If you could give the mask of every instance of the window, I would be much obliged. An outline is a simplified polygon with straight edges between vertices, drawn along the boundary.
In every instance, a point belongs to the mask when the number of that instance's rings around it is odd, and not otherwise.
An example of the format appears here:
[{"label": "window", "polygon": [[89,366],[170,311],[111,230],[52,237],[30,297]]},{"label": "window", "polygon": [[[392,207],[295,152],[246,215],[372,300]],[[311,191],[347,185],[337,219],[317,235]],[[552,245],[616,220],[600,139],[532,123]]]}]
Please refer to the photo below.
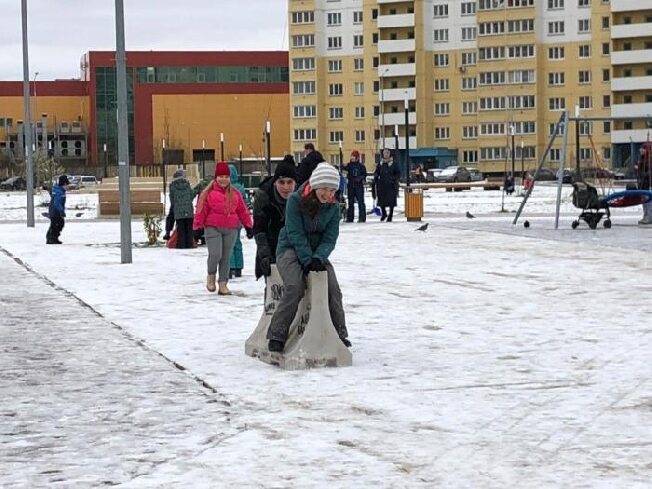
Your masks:
[{"label": "window", "polygon": [[474,27],[463,27],[462,30],[462,38],[461,36],[462,41],[472,41],[476,39],[476,28]]},{"label": "window", "polygon": [[306,94],[315,94],[315,81],[301,81],[299,82],[293,82],[293,94],[297,95]]},{"label": "window", "polygon": [[462,138],[465,139],[477,139],[478,134],[478,130],[477,126],[463,126],[462,131]]},{"label": "window", "polygon": [[501,71],[494,72],[479,72],[479,85],[500,85],[504,84],[506,79],[505,72]]},{"label": "window", "polygon": [[361,24],[363,21],[363,12],[361,11],[354,11],[353,14],[353,23],[356,24]]},{"label": "window", "polygon": [[611,133],[611,121],[607,121],[603,122],[603,133],[607,134]]},{"label": "window", "polygon": [[468,102],[463,102],[462,107],[462,114],[464,115],[468,115],[477,114],[477,102],[475,101],[470,101]]},{"label": "window", "polygon": [[332,120],[339,120],[343,119],[344,115],[343,114],[343,108],[341,107],[330,107],[329,110],[329,119]]},{"label": "window", "polygon": [[502,146],[500,147],[480,147],[480,160],[488,160],[492,161],[499,160],[504,160],[506,156],[506,148]]},{"label": "window", "polygon": [[536,123],[533,121],[516,121],[512,123],[515,129],[515,134],[536,134]]},{"label": "window", "polygon": [[332,12],[327,14],[327,25],[330,26],[337,26],[342,24],[342,16],[340,12]]},{"label": "window", "polygon": [[584,148],[580,147],[580,159],[583,160],[591,160],[592,158],[592,149],[590,148]]},{"label": "window", "polygon": [[559,162],[561,159],[561,149],[557,148],[551,148],[550,151],[550,161],[555,162]]},{"label": "window", "polygon": [[[467,66],[476,65],[477,63],[477,55],[475,51],[471,51],[473,52],[462,52],[461,55],[461,62],[462,66]],[[448,59],[448,55],[446,55],[447,60]],[[447,62],[446,65],[448,64]]]},{"label": "window", "polygon": [[354,48],[359,48],[363,47],[363,35],[354,35],[353,38],[353,44]]},{"label": "window", "polygon": [[449,38],[449,33],[448,29],[438,29],[434,30],[434,38],[433,38],[435,43],[440,42],[448,42]]},{"label": "window", "polygon": [[555,21],[551,22],[548,22],[548,35],[563,35],[564,33],[564,21]]},{"label": "window", "polygon": [[535,83],[535,74],[534,70],[517,70],[513,71],[508,71],[508,83],[513,84],[520,84]]},{"label": "window", "polygon": [[565,73],[563,72],[551,72],[553,73],[548,73],[548,85],[551,86],[560,86],[565,84]]},{"label": "window", "polygon": [[579,58],[590,58],[591,56],[591,46],[589,45],[581,45],[578,47],[579,53]]},{"label": "window", "polygon": [[463,78],[462,79],[462,90],[475,90],[477,87],[477,79],[474,77],[465,77]]},{"label": "window", "polygon": [[436,115],[449,115],[450,111],[450,104],[448,103],[437,103],[435,104],[434,113]]},{"label": "window", "polygon": [[335,72],[342,72],[342,60],[338,59],[333,59],[335,60],[329,60],[328,63],[328,72],[334,73]]},{"label": "window", "polygon": [[590,19],[579,19],[578,22],[578,33],[590,33]]},{"label": "window", "polygon": [[437,4],[439,5],[434,5],[434,17],[437,18],[443,18],[448,17],[448,4]]},{"label": "window", "polygon": [[480,126],[480,135],[485,136],[497,136],[506,134],[505,129],[505,123],[481,123]]},{"label": "window", "polygon": [[563,97],[552,97],[554,98],[549,98],[549,110],[564,110],[566,106],[565,105],[565,98]]},{"label": "window", "polygon": [[291,12],[291,24],[295,24],[314,23],[314,11],[301,11],[297,12]]},{"label": "window", "polygon": [[610,45],[607,41],[607,43],[602,43],[602,54],[605,55],[609,55],[610,53]]},{"label": "window", "polygon": [[607,68],[602,70],[602,78],[603,82],[611,81],[610,80],[610,69]]},{"label": "window", "polygon": [[293,58],[293,71],[311,70],[315,70],[315,58]]},{"label": "window", "polygon": [[376,20],[378,16],[378,10],[379,9],[375,8],[373,9],[372,10],[372,20]]},{"label": "window", "polygon": [[517,20],[512,20],[508,21],[507,26],[508,26],[507,31],[510,33],[534,32],[535,26],[534,19],[521,19]]},{"label": "window", "polygon": [[296,35],[292,36],[292,47],[296,48],[309,47],[314,47],[315,43],[315,38],[314,34],[307,34],[303,35]]},{"label": "window", "polygon": [[500,59],[504,59],[505,55],[505,48],[501,46],[494,47],[487,47],[479,48],[478,53],[478,58],[482,61],[488,61]]},{"label": "window", "polygon": [[509,96],[508,99],[509,102],[508,107],[512,109],[526,109],[535,108],[536,104],[536,97],[533,95],[521,95],[519,96]]},{"label": "window", "polygon": [[462,159],[463,163],[477,163],[478,161],[478,154],[477,150],[469,150],[467,151],[463,151],[463,157]]},{"label": "window", "polygon": [[339,35],[334,37],[328,37],[327,41],[328,47],[328,49],[341,49],[342,45],[342,39]]},{"label": "window", "polygon": [[379,38],[379,34],[377,32],[373,32],[375,33],[372,33],[372,44],[377,46]]},{"label": "window", "polygon": [[591,0],[578,0],[578,7],[581,8],[586,8],[591,6]]},{"label": "window", "polygon": [[565,8],[564,7],[564,0],[548,0],[547,5],[548,10],[561,9]]},{"label": "window", "polygon": [[602,150],[602,156],[604,160],[610,160],[611,158],[611,148],[609,147],[603,147]]},{"label": "window", "polygon": [[365,115],[365,108],[363,107],[355,107],[355,111],[354,111],[356,120],[357,119],[364,119]]},{"label": "window", "polygon": [[610,25],[610,18],[608,17],[602,17],[601,22],[602,20],[602,29],[609,29]]},{"label": "window", "polygon": [[377,80],[373,82],[373,93],[378,93],[378,92],[380,89],[380,82]]},{"label": "window", "polygon": [[343,141],[344,139],[343,135],[343,131],[330,131],[329,134],[329,143],[338,143]]},{"label": "window", "polygon": [[316,105],[300,105],[293,107],[293,112],[294,118],[312,118],[316,117]]},{"label": "window", "polygon": [[564,47],[551,47],[549,48],[548,49],[548,59],[551,60],[559,60],[564,59]]},{"label": "window", "polygon": [[343,95],[343,84],[341,83],[331,83],[333,84],[329,84],[329,95],[332,96],[339,96]]},{"label": "window", "polygon": [[535,50],[533,45],[517,45],[515,46],[509,46],[508,50],[508,54],[509,58],[519,58],[534,57]]},{"label": "window", "polygon": [[578,80],[579,84],[590,84],[591,82],[591,71],[589,70],[580,70],[578,73]]},{"label": "window", "polygon": [[[438,67],[442,67],[450,65],[449,64],[449,55],[444,53],[442,54],[435,54],[434,57],[434,66]],[[464,52],[462,55],[463,59],[464,57]]]},{"label": "window", "polygon": [[506,107],[506,101],[505,97],[483,97],[479,99],[479,111],[498,110],[504,110]]},{"label": "window", "polygon": [[449,91],[449,80],[447,79],[435,79],[434,84],[434,90],[440,92],[445,91]]},{"label": "window", "polygon": [[366,134],[364,130],[355,130],[355,134],[354,132],[355,137],[355,141],[359,143],[361,142],[365,142],[366,138]]},{"label": "window", "polygon": [[490,35],[495,35],[504,33],[505,29],[504,28],[504,22],[500,21],[496,21],[492,22],[483,22],[479,24],[479,35],[483,36]]},{"label": "window", "polygon": [[436,127],[434,133],[434,138],[437,140],[445,140],[450,139],[450,128],[448,127]]},{"label": "window", "polygon": [[354,82],[354,94],[357,95],[363,95],[364,93],[364,83],[362,82]]},{"label": "window", "polygon": [[583,121],[579,126],[579,131],[580,135],[584,136],[588,136],[593,134],[593,123],[590,121]]},{"label": "window", "polygon": [[549,135],[553,135],[557,129],[557,135],[563,135],[564,133],[564,125],[560,124],[558,127],[556,123],[550,123],[549,126]]},{"label": "window", "polygon": [[362,58],[354,58],[354,71],[363,71],[364,69],[364,59]]},{"label": "window", "polygon": [[461,4],[461,15],[464,16],[471,15],[475,15],[476,11],[476,2],[474,1],[463,1]]},{"label": "window", "polygon": [[592,107],[592,97],[590,96],[580,96],[578,101],[580,109],[591,109]]},{"label": "window", "polygon": [[308,128],[303,129],[294,129],[294,140],[299,141],[316,140],[316,129]]}]

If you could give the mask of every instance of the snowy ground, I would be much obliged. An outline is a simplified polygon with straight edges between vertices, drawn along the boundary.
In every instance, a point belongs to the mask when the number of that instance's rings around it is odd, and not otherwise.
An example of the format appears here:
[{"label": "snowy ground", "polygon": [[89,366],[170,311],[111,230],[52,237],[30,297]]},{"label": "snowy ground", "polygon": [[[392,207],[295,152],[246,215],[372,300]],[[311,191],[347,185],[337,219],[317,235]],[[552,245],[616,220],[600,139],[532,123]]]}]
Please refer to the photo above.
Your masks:
[{"label": "snowy ground", "polygon": [[[427,233],[415,232],[416,223],[381,223],[373,216],[368,224],[344,224],[333,259],[343,291],[354,362],[351,368],[286,373],[244,355],[244,341],[254,328],[261,312],[263,284],[252,277],[254,242],[245,241],[245,276],[229,285],[243,296],[221,297],[205,292],[205,249],[134,248],[132,265],[120,265],[118,221],[68,221],[62,235],[63,246],[44,246],[46,223],[39,221],[33,230],[18,222],[0,224],[0,247],[42,276],[87,303],[108,320],[217,389],[230,404],[230,421],[208,411],[197,422],[234,435],[214,445],[191,447],[182,458],[165,459],[131,483],[117,468],[134,460],[121,460],[123,450],[116,450],[115,464],[108,467],[89,457],[85,472],[71,462],[93,448],[92,436],[85,437],[68,465],[63,460],[59,468],[72,486],[98,485],[104,480],[124,482],[130,487],[171,487],[360,488],[648,487],[652,476],[652,395],[650,326],[652,315],[652,229],[636,227],[641,208],[615,210],[612,230],[569,229],[576,212],[568,202],[569,189],[565,186],[560,229],[555,231],[552,216],[556,188],[538,186],[523,215],[533,224],[527,229],[510,225],[520,198],[508,198],[501,214],[501,192],[426,192]],[[9,486],[21,471],[28,471],[43,461],[37,449],[21,466],[0,466],[0,486]],[[15,219],[21,210],[5,211],[0,193],[0,221]],[[145,241],[141,222],[133,221],[134,242]],[[15,392],[12,382],[2,381],[0,392],[6,398]],[[12,325],[3,313],[0,324],[3,337]],[[196,396],[187,395],[188,409],[200,409]],[[0,453],[10,440],[4,429],[0,433]],[[153,447],[163,435],[153,428],[149,434]],[[129,436],[116,432],[116,441],[129,444]],[[472,220],[462,216],[467,209],[478,217]],[[116,329],[104,323],[108,336]]]}]

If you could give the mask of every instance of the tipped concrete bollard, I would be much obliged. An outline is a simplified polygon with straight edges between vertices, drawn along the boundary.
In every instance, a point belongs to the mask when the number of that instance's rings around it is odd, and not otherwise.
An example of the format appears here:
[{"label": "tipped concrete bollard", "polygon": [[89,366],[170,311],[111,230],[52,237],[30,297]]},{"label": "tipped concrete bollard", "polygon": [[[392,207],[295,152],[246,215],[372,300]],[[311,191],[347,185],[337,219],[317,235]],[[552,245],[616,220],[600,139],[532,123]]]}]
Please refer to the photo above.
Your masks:
[{"label": "tipped concrete bollard", "polygon": [[267,281],[264,312],[255,330],[247,340],[245,346],[245,353],[273,365],[277,365],[286,370],[295,370],[322,367],[352,366],[352,354],[339,338],[330,318],[328,306],[327,272],[308,273],[306,292],[298,307],[297,313],[290,327],[284,353],[269,352],[266,334],[273,314],[283,293],[282,282],[275,265],[272,268],[272,274]]}]

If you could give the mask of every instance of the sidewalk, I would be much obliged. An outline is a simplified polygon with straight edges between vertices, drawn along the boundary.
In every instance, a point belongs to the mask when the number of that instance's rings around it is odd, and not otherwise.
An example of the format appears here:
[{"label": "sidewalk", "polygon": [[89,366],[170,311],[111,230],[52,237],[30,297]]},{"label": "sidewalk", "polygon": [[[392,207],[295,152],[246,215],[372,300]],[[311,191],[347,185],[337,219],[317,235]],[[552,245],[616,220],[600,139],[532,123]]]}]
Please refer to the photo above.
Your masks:
[{"label": "sidewalk", "polygon": [[[21,266],[5,254],[0,252],[0,264],[4,284],[0,289],[0,399],[0,487],[85,487],[131,483],[141,487],[144,479],[152,486],[175,485],[174,472],[183,474],[193,458],[214,447],[236,431],[230,425],[227,404],[220,395],[205,387],[158,354],[140,345],[128,335],[74,298]],[[164,470],[165,478],[156,478]]]}]

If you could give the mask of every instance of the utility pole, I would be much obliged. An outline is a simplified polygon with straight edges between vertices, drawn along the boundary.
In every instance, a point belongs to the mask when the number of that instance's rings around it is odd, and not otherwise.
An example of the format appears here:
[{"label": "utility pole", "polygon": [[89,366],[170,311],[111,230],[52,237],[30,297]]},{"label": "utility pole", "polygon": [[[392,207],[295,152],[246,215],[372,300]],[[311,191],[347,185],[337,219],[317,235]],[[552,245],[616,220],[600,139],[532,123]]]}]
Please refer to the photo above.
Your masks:
[{"label": "utility pole", "polygon": [[205,177],[205,139],[202,139],[202,146],[201,165],[201,175],[202,181]]},{"label": "utility pole", "polygon": [[404,103],[405,123],[405,152],[406,182],[407,190],[409,193],[410,187],[410,171],[409,148],[409,102],[407,93],[406,91]]},{"label": "utility pole", "polygon": [[225,161],[224,156],[224,134],[222,133],[220,133],[220,151],[221,161]]},{"label": "utility pole", "polygon": [[121,264],[132,263],[131,215],[130,200],[129,148],[128,131],[126,59],[125,53],[124,8],[123,0],[115,0],[116,22],[116,75],[117,97],[118,141],[118,159],[120,202],[121,255]]},{"label": "utility pole", "polygon": [[240,173],[241,178],[243,174],[243,169],[242,150],[242,144],[239,144],[239,159]]},{"label": "utility pole", "polygon": [[21,0],[22,28],[23,68],[23,88],[24,110],[24,129],[25,143],[26,175],[27,199],[27,227],[35,227],[34,210],[34,198],[33,194],[34,186],[34,180],[32,154],[32,130],[31,125],[29,73],[27,23],[27,0]]},{"label": "utility pole", "polygon": [[268,176],[272,176],[271,165],[271,124],[269,120],[265,124],[265,132],[267,159],[267,168]]}]

